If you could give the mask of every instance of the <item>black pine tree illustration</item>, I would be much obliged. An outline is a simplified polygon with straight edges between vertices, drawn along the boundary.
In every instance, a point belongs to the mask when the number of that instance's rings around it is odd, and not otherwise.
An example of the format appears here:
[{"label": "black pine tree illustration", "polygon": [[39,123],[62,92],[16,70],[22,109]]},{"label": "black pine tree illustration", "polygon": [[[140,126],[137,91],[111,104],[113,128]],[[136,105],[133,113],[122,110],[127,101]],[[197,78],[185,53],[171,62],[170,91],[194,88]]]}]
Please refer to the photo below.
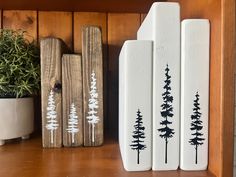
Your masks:
[{"label": "black pine tree illustration", "polygon": [[199,163],[198,162],[197,154],[198,152],[198,146],[203,144],[203,142],[205,139],[206,138],[202,138],[203,134],[202,132],[201,134],[202,127],[203,129],[202,123],[204,123],[200,120],[202,113],[201,115],[200,108],[199,97],[198,91],[195,96],[197,98],[194,100],[194,104],[193,113],[191,116],[191,120],[192,120],[191,124],[191,128],[190,129],[194,132],[191,134],[193,137],[193,138],[189,140],[189,143],[194,146],[195,146],[195,164]]},{"label": "black pine tree illustration", "polygon": [[132,150],[136,150],[137,152],[137,164],[139,164],[139,159],[140,151],[145,149],[146,147],[146,145],[144,143],[145,135],[145,131],[144,133],[145,127],[143,125],[142,119],[143,119],[140,111],[138,108],[137,115],[137,116],[134,127],[136,129],[133,132],[133,136],[134,140],[133,140],[131,145],[130,145]]},{"label": "black pine tree illustration", "polygon": [[161,114],[164,120],[163,119],[160,123],[160,125],[164,127],[157,130],[161,133],[160,134],[159,136],[165,140],[165,163],[167,163],[167,151],[168,139],[172,138],[174,133],[174,129],[172,129],[168,126],[172,124],[172,122],[168,119],[173,117],[173,109],[172,104],[173,100],[173,96],[171,96],[171,86],[170,88],[171,81],[171,77],[169,74],[169,70],[168,64],[166,65],[165,74],[166,80],[163,82],[165,82],[164,89],[164,93],[162,94],[163,100],[164,103],[161,106],[162,109]]}]

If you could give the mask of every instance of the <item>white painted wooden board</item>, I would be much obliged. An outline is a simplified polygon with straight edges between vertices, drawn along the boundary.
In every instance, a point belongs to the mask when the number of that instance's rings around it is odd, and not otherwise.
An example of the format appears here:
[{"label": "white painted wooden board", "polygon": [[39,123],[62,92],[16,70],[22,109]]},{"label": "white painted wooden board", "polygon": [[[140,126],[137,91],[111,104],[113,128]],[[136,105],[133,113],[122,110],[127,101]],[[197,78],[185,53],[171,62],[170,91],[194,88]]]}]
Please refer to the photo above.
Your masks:
[{"label": "white painted wooden board", "polygon": [[179,134],[180,100],[180,8],[178,3],[168,2],[155,2],[152,6],[141,26],[138,31],[137,36],[138,40],[153,40],[153,103],[153,161],[152,170],[176,170],[179,165]]},{"label": "white painted wooden board", "polygon": [[144,41],[130,40],[125,42],[122,48],[119,59],[119,142],[124,168],[128,171],[141,171],[150,170],[152,165],[151,158],[151,133],[152,128],[151,124],[152,120],[152,41]]},{"label": "white painted wooden board", "polygon": [[181,46],[181,146],[180,151],[181,155],[180,160],[180,168],[184,170],[204,170],[207,168],[208,160],[208,122],[209,100],[209,49],[210,27],[209,21],[206,19],[189,19],[182,22],[181,37],[182,41]]}]

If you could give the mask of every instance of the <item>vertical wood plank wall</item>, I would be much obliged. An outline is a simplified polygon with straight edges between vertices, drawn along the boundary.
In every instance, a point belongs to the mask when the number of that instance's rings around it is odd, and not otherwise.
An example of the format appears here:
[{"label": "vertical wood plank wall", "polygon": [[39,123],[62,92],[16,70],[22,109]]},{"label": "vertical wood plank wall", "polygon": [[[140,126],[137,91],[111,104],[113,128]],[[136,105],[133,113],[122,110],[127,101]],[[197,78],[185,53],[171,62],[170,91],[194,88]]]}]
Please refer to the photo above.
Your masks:
[{"label": "vertical wood plank wall", "polygon": [[[236,109],[236,95],[235,94],[234,103],[235,105],[234,110],[235,108],[234,113],[234,162],[233,167],[234,165],[233,172],[233,177],[236,177],[236,111],[235,113]],[[236,68],[235,66],[234,75],[234,82],[235,86],[234,89],[235,87],[235,92],[236,94],[236,72]],[[236,50],[236,41],[235,39],[234,50]],[[236,62],[236,55],[235,57],[235,64]],[[236,10],[235,12],[235,17],[236,15]],[[236,9],[236,5],[235,3],[235,7]],[[236,24],[236,20],[235,18],[235,22]],[[236,36],[235,37],[236,39]]]},{"label": "vertical wood plank wall", "polygon": [[109,85],[108,100],[108,106],[109,104],[108,113],[108,124],[110,129],[114,131],[114,136],[117,137],[118,131],[118,108],[117,110],[118,104],[117,106],[118,100],[118,58],[120,51],[122,45],[125,40],[136,39],[136,33],[140,24],[140,14],[135,14],[125,13],[121,14],[113,13],[109,13],[108,16],[108,59],[109,57],[108,64],[108,74],[109,76],[108,81]]},{"label": "vertical wood plank wall", "polygon": [[[142,14],[138,13],[103,13],[73,12],[41,11],[7,10],[0,10],[0,27],[5,28],[22,29],[27,31],[30,36],[28,39],[32,41],[32,36],[38,43],[42,37],[57,37],[63,39],[70,48],[73,53],[81,53],[81,29],[83,25],[97,25],[101,26],[103,38],[104,68],[104,89],[106,97],[104,101],[106,106],[104,120],[106,129],[112,131],[108,134],[117,137],[118,129],[118,58],[121,47],[124,41],[130,39],[136,39],[136,32],[140,26]],[[40,100],[36,99],[38,103],[36,115],[40,115]],[[37,116],[36,126],[40,128],[40,116]]]},{"label": "vertical wood plank wall", "polygon": [[39,40],[44,37],[49,37],[47,36],[61,38],[67,45],[70,49],[73,49],[72,38],[73,35],[72,30],[72,20],[73,20],[72,16],[72,12],[55,12],[39,11],[38,14],[38,34]]}]

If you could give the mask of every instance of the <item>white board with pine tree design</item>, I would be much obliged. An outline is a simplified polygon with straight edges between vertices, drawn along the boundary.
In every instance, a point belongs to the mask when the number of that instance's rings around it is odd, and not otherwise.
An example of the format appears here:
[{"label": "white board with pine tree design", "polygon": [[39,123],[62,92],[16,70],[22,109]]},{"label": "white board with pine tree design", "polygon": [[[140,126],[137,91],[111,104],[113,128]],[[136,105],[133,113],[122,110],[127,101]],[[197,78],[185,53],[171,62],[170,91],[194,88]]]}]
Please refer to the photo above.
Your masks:
[{"label": "white board with pine tree design", "polygon": [[55,147],[62,147],[62,116],[61,85],[61,61],[62,53],[66,51],[66,47],[62,40],[55,38],[46,38],[41,40],[40,44],[41,66],[41,89],[42,111],[42,143],[43,147],[48,147],[46,148]]},{"label": "white board with pine tree design", "polygon": [[209,100],[209,50],[210,28],[209,21],[205,19],[190,19],[182,21],[182,30],[181,37],[182,35],[181,62],[181,129],[180,168],[184,170],[203,170],[207,169],[208,159],[208,122]]},{"label": "white board with pine tree design", "polygon": [[137,36],[138,40],[153,40],[153,159],[152,170],[176,170],[179,165],[179,130],[180,108],[180,8],[178,3],[172,2],[155,2],[152,6],[138,31]]},{"label": "white board with pine tree design", "polygon": [[82,51],[83,83],[83,95],[84,105],[83,103],[84,110],[83,115],[84,113],[84,146],[100,146],[103,142],[103,119],[104,121],[103,114],[103,68],[102,39],[101,28],[94,26],[87,26],[82,29]]},{"label": "white board with pine tree design", "polygon": [[81,146],[83,143],[83,124],[82,120],[83,114],[83,106],[82,83],[82,60],[81,55],[69,54],[64,54],[62,58],[62,83],[63,89],[62,87],[63,113],[63,145],[67,147],[76,146]]},{"label": "white board with pine tree design", "polygon": [[127,171],[141,171],[150,170],[152,166],[152,153],[151,155],[152,147],[151,137],[152,127],[152,84],[152,41],[144,41],[130,40],[125,42],[122,48],[119,59],[119,142],[122,159],[124,167]]}]

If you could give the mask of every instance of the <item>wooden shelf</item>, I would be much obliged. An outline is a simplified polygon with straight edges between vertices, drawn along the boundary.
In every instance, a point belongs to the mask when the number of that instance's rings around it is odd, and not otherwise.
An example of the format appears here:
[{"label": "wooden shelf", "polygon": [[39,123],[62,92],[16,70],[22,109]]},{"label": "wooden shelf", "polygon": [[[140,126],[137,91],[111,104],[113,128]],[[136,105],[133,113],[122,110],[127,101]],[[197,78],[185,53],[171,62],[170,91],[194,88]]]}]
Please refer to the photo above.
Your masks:
[{"label": "wooden shelf", "polygon": [[26,177],[38,176],[39,177],[58,177],[62,176],[77,177],[75,176],[98,177],[216,177],[208,171],[190,172],[185,172],[180,170],[176,171],[160,172],[149,171],[145,172],[126,172],[123,168],[118,143],[111,139],[105,140],[105,144],[103,146],[94,148],[88,147],[71,148],[49,149],[43,149],[41,145],[41,136],[37,136],[25,141],[12,142],[0,147],[0,162],[1,166],[0,171],[0,176],[9,177],[19,176]]},{"label": "wooden shelf", "polygon": [[41,0],[16,0],[18,1],[12,0],[0,0],[0,6],[2,9],[9,10],[16,10],[14,9],[23,10],[29,10],[54,11],[79,11],[100,12],[147,12],[151,5],[155,0],[141,0],[143,1],[135,0],[82,0],[59,0],[55,1]]},{"label": "wooden shelf", "polygon": [[[113,141],[108,141],[104,147],[98,148],[70,149],[42,150],[40,144],[40,140],[36,138],[19,144],[8,145],[0,148],[1,154],[0,159],[1,161],[0,176],[5,176],[8,172],[16,175],[22,171],[26,174],[25,176],[40,174],[48,176],[58,176],[58,171],[65,176],[75,172],[87,176],[86,174],[93,176],[98,174],[102,176],[140,176],[177,177],[203,177],[216,175],[215,177],[233,177],[233,139],[234,117],[234,63],[235,21],[235,0],[194,0],[194,2],[189,0],[169,0],[175,1],[180,3],[181,11],[181,18],[205,18],[209,19],[211,24],[210,77],[209,136],[209,160],[208,171],[192,173],[186,173],[182,171],[155,173],[151,172],[141,173],[128,173],[124,172],[119,154],[117,143]],[[2,9],[0,17],[1,27],[6,28],[20,28],[28,31],[33,37],[39,41],[42,37],[51,36],[59,37],[64,40],[71,50],[77,53],[81,53],[81,29],[83,25],[99,25],[102,29],[104,45],[104,64],[105,91],[106,95],[105,104],[106,108],[105,125],[109,133],[117,138],[118,130],[118,58],[121,47],[125,40],[136,38],[136,33],[153,0],[147,0],[143,1],[133,0],[59,0],[55,3],[47,0],[0,0],[0,6]],[[40,109],[36,109],[36,116],[40,113]],[[67,158],[71,161],[68,162],[63,158]],[[31,11],[20,11],[28,9]],[[14,166],[14,170],[10,169]]]}]

